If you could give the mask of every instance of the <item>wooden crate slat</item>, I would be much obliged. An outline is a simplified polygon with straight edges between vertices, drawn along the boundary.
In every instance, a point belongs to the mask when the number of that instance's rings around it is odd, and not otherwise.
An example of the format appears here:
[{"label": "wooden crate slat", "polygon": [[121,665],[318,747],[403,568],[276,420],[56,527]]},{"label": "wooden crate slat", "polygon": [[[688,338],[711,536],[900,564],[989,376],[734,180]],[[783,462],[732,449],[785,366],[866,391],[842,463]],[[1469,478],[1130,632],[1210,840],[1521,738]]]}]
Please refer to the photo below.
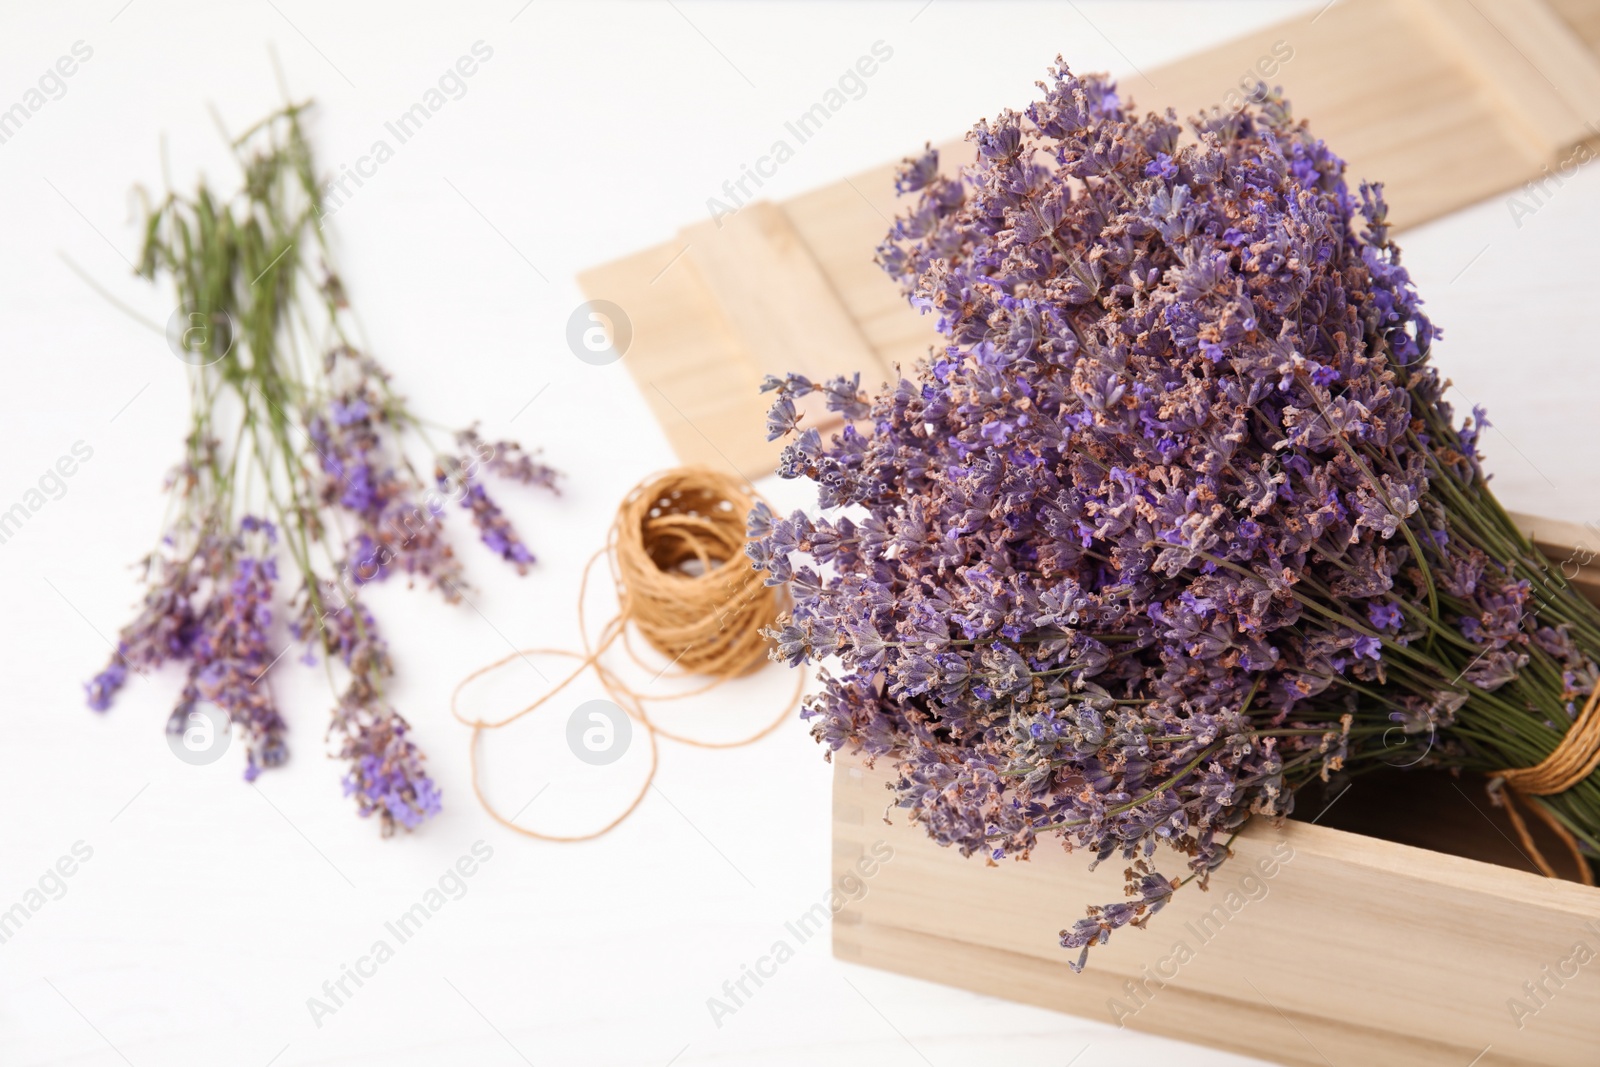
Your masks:
[{"label": "wooden crate slat", "polygon": [[[1076,1004],[1096,1006],[1125,993],[1122,986],[1128,977],[1087,971],[1081,975],[1064,975],[1078,984],[1076,989],[1065,988],[1062,966],[1031,956],[953,941],[941,944],[937,958],[930,959],[929,936],[869,922],[845,936],[835,925],[834,948],[836,957],[847,962],[862,962],[858,955],[870,959],[870,966],[915,978],[931,980],[930,965],[939,968],[939,981],[972,992],[1084,1016],[1094,1015],[1092,1007],[1079,1009]],[[1304,1043],[1281,1015],[1262,1002],[1248,1003],[1231,998],[1210,996],[1200,989],[1171,987],[1163,996],[1172,998],[1164,1007],[1161,1020],[1147,1025],[1128,1024],[1130,1028],[1188,1041],[1205,1034],[1202,1044],[1295,1067],[1327,1067],[1327,1062],[1313,1047]],[[1351,1063],[1390,1065],[1416,1062],[1415,1041],[1353,1022],[1341,1028],[1341,1048],[1353,1052]],[[1321,1021],[1289,1013],[1302,1034],[1309,1032],[1320,1046]],[[1473,1067],[1499,1067],[1516,1061],[1485,1058]],[[1453,1067],[1469,1063],[1477,1050],[1459,1051]],[[1261,1035],[1272,1035],[1272,1055],[1261,1055]],[[1389,1059],[1397,1049],[1404,1049],[1413,1059]],[[1438,1051],[1423,1044],[1421,1054]],[[851,912],[847,911],[834,918],[836,924]]]},{"label": "wooden crate slat", "polygon": [[1543,0],[1408,0],[1441,40],[1457,51],[1463,64],[1474,72],[1504,110],[1509,125],[1525,132],[1531,161],[1540,164],[1558,158],[1565,150],[1592,135],[1585,121],[1600,115],[1600,63],[1584,41]]},{"label": "wooden crate slat", "polygon": [[1514,513],[1509,516],[1531,538],[1552,564],[1581,593],[1600,605],[1600,524],[1581,525],[1572,522]]},{"label": "wooden crate slat", "polygon": [[[1600,1017],[1600,984],[1573,980],[1519,1032],[1506,1000],[1523,995],[1519,985],[1568,957],[1578,939],[1599,946],[1600,890],[1302,822],[1249,826],[1206,893],[1186,886],[1144,931],[1126,929],[1092,951],[1085,973],[1072,974],[1056,932],[1081,916],[1083,905],[1123,899],[1119,863],[1088,873],[1086,857],[1043,845],[1029,862],[991,866],[935,845],[898,813],[889,826],[879,820],[890,775],[836,756],[835,808],[869,808],[868,819],[835,821],[835,841],[864,848],[886,841],[896,852],[867,882],[865,894],[842,910],[833,931],[835,954],[842,959],[1285,1063],[1361,1063],[1461,1067],[1492,1044],[1479,1064],[1592,1064]],[[1267,880],[1255,869],[1284,843],[1293,855]],[[848,849],[835,849],[834,884],[854,869]],[[1246,902],[1230,911],[1229,892]]]},{"label": "wooden crate slat", "polygon": [[1592,51],[1600,52],[1600,5],[1591,0],[1547,0],[1548,5],[1578,36]]},{"label": "wooden crate slat", "polygon": [[[813,250],[818,264],[832,279],[842,301],[878,355],[878,368],[888,373],[898,364],[908,368],[939,340],[930,320],[910,308],[897,285],[875,262],[875,249],[889,231],[894,216],[903,209],[894,192],[894,175],[899,163],[880,166],[786,201],[783,206],[793,225]],[[949,175],[975,159],[975,149],[963,140],[940,145],[941,169]],[[873,378],[863,372],[863,381],[876,385],[887,379],[885,373]]]},{"label": "wooden crate slat", "polygon": [[768,400],[758,392],[762,373],[693,263],[688,261],[682,245],[665,244],[585,272],[578,278],[589,299],[613,301],[624,309],[632,323],[633,339],[623,358],[681,463],[727,469],[731,464],[752,478],[775,467],[781,445],[766,442],[762,432]]},{"label": "wooden crate slat", "polygon": [[[859,371],[870,386],[886,376],[873,347],[868,343],[784,209],[769,202],[757,202],[722,220],[705,222],[682,230],[688,257],[717,298],[719,307],[749,360],[764,374],[801,373],[818,382]],[[826,429],[841,424],[839,417],[826,411],[819,393],[798,402],[806,425]]]}]

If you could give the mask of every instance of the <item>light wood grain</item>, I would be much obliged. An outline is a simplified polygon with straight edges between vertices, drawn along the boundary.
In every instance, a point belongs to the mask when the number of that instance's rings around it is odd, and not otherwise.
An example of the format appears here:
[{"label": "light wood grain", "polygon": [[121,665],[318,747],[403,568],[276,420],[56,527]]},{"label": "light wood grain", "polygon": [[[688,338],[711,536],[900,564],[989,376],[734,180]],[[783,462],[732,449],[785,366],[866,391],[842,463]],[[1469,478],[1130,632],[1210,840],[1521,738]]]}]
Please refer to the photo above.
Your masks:
[{"label": "light wood grain", "polygon": [[1547,0],[1549,6],[1560,18],[1588,47],[1592,51],[1600,51],[1600,4],[1592,0]]},{"label": "light wood grain", "polygon": [[1144,931],[1126,929],[1092,951],[1086,971],[1073,975],[1056,937],[1090,905],[1123,899],[1120,864],[1087,872],[1087,858],[1042,847],[1029,862],[991,866],[935,845],[898,813],[881,822],[889,776],[844,757],[835,770],[835,878],[845,877],[864,850],[883,840],[896,852],[867,883],[867,893],[835,919],[834,946],[838,958],[1288,1064],[1466,1065],[1491,1045],[1479,1064],[1591,1064],[1600,1031],[1600,981],[1583,969],[1519,1030],[1507,1000],[1524,998],[1520,986],[1569,957],[1578,940],[1600,950],[1600,890],[1293,820],[1275,828],[1263,821],[1249,827],[1206,893],[1186,886]]},{"label": "light wood grain", "polygon": [[623,359],[682,464],[733,470],[751,479],[772,470],[781,446],[766,442],[763,431],[767,403],[759,391],[762,372],[681,243],[654,248],[579,277],[588,298],[610,300],[622,307],[631,321],[634,337]]},{"label": "light wood grain", "polygon": [[[682,231],[689,259],[718,300],[718,304],[747,361],[765,375],[802,374],[817,382],[860,372],[870,388],[887,372],[783,208],[768,202],[757,202],[717,222],[708,221]],[[797,404],[806,425],[828,430],[843,420],[824,409],[821,394],[810,394]],[[763,397],[759,406],[764,410],[770,397]]]},{"label": "light wood grain", "polygon": [[1544,0],[1406,0],[1439,41],[1447,46],[1492,96],[1502,113],[1502,126],[1523,134],[1531,162],[1540,165],[1557,161],[1566,150],[1594,135],[1587,122],[1600,116],[1600,62],[1583,40]]},{"label": "light wood grain", "polygon": [[1592,523],[1584,525],[1568,521],[1511,513],[1511,518],[1537,545],[1557,570],[1581,592],[1593,601],[1600,603],[1600,525]]}]

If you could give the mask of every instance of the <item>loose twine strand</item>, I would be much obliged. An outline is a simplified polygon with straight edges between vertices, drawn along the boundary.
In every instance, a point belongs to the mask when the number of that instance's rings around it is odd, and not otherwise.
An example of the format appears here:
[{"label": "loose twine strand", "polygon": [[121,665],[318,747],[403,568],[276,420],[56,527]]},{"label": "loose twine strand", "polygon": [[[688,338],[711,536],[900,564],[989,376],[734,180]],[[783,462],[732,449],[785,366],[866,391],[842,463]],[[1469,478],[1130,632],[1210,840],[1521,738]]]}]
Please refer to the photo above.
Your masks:
[{"label": "loose twine strand", "polygon": [[1557,878],[1558,874],[1536,845],[1514,798],[1520,795],[1523,803],[1553,831],[1571,853],[1581,882],[1588,886],[1596,885],[1594,875],[1574,835],[1543,805],[1527,798],[1561,793],[1586,779],[1600,764],[1600,685],[1596,685],[1584,707],[1555,749],[1541,762],[1531,767],[1501,770],[1492,774],[1490,788],[1503,802],[1513,827],[1533,862],[1546,877]]},{"label": "loose twine strand", "polygon": [[[521,649],[474,671],[460,681],[451,696],[451,713],[473,730],[469,749],[472,788],[480,804],[496,822],[526,837],[555,842],[589,841],[610,832],[632,814],[651,787],[658,765],[658,737],[702,749],[729,749],[751,744],[776,730],[799,704],[806,676],[799,671],[795,691],[779,715],[757,732],[739,740],[716,742],[687,737],[663,728],[651,720],[645,705],[699,696],[728,681],[757,671],[767,660],[769,644],[763,633],[789,604],[782,587],[769,587],[745,558],[746,517],[760,497],[740,479],[701,467],[671,469],[635,485],[619,508],[606,544],[585,564],[578,599],[578,626],[583,652],[551,648]],[[649,768],[641,787],[621,813],[596,831],[556,835],[526,828],[497,812],[482,790],[478,760],[479,739],[485,731],[500,729],[541,708],[587,671],[592,669],[613,701],[643,728],[649,743]],[[468,718],[457,707],[462,691],[474,681],[532,653],[575,659],[578,665],[554,687],[513,714],[498,720]],[[700,687],[665,695],[648,695],[628,685],[601,657],[619,640],[630,659],[646,672],[656,670],[640,658],[631,641],[634,629],[649,647],[672,661],[648,683],[652,685],[667,673],[708,678]],[[601,557],[608,557],[619,608],[592,643],[583,608],[591,572]]]}]

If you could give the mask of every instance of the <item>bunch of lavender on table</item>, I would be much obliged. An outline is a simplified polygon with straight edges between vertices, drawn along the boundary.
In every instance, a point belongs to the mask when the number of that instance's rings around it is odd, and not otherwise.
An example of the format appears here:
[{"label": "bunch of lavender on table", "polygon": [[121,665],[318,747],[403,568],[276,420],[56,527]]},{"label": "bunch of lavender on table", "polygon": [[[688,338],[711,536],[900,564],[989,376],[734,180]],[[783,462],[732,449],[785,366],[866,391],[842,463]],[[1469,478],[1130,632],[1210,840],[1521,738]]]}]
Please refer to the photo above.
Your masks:
[{"label": "bunch of lavender on table", "polygon": [[[823,515],[751,515],[754,564],[794,591],[794,608],[772,635],[790,664],[830,662],[806,713],[820,742],[895,761],[895,801],[938,842],[992,858],[1025,857],[1044,837],[1127,863],[1128,900],[1097,907],[1061,937],[1078,968],[1115,927],[1143,923],[1186,881],[1207,879],[1248,817],[1288,815],[1302,786],[1397,763],[1491,772],[1537,764],[1556,747],[1595,684],[1600,616],[1532,546],[1489,492],[1478,451],[1482,411],[1457,425],[1429,355],[1436,336],[1387,231],[1380,187],[1346,188],[1342,164],[1274,92],[1241,112],[1190,119],[1133,113],[1106,79],[1074,76],[1062,65],[1036,104],[974,127],[977,162],[957,179],[941,176],[932,150],[903,167],[897,188],[917,198],[880,248],[880,262],[947,340],[912,372],[869,399],[856,380],[769,379],[772,437],[790,435],[779,473],[816,482]],[[1535,798],[1592,855],[1600,855],[1600,782],[1592,776],[1557,795]],[[817,390],[851,422],[829,441],[797,421],[795,399]],[[1189,870],[1180,881],[1157,871],[1158,843],[1180,852]]]},{"label": "bunch of lavender on table", "polygon": [[[455,433],[447,446],[434,446],[427,426],[392,389],[387,372],[357,344],[343,285],[330,267],[313,162],[300,122],[307,105],[294,105],[269,117],[234,142],[245,184],[232,199],[220,199],[202,184],[192,199],[173,194],[147,209],[140,274],[152,281],[169,279],[182,306],[173,345],[189,368],[192,419],[183,460],[167,478],[171,521],[157,549],[142,563],[146,588],[142,610],[121,633],[109,665],[87,685],[89,706],[104,712],[129,676],[175,661],[186,663],[187,679],[167,729],[179,733],[198,702],[221,708],[247,744],[245,780],[285,761],[287,725],[273,698],[269,673],[295,641],[309,664],[324,656],[337,696],[328,735],[336,755],[350,766],[343,785],[364,818],[376,814],[386,836],[399,825],[411,830],[440,810],[440,796],[406,722],[384,696],[394,662],[362,595],[365,586],[399,576],[428,584],[451,603],[462,599],[462,566],[444,535],[443,518],[451,500],[468,510],[484,544],[523,574],[535,558],[486,490],[482,471],[553,490],[557,474],[513,442],[483,440],[475,427]],[[284,627],[275,628],[280,549],[293,568]],[[406,453],[410,441],[433,452],[433,469],[419,471]]]}]

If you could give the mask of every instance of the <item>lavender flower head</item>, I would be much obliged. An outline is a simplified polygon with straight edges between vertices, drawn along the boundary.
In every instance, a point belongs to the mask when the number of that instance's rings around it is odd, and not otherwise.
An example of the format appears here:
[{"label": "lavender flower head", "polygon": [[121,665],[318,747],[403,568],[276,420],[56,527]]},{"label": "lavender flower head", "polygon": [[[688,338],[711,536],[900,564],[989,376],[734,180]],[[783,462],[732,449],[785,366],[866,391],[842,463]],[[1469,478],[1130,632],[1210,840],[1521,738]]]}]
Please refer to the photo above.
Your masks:
[{"label": "lavender flower head", "polygon": [[[440,798],[407,723],[384,698],[395,667],[361,591],[396,575],[428,584],[450,602],[460,601],[464,570],[443,530],[451,499],[468,511],[493,552],[524,573],[534,557],[486,488],[480,472],[553,491],[557,473],[511,441],[485,442],[472,426],[439,450],[376,360],[346,340],[355,333],[343,284],[325,262],[314,278],[305,253],[328,252],[318,220],[321,193],[299,122],[303,103],[270,116],[236,144],[244,183],[236,197],[218,197],[203,185],[192,198],[172,193],[149,210],[140,272],[148,278],[170,277],[181,303],[250,325],[235,350],[189,368],[196,402],[184,460],[166,481],[177,518],[144,568],[146,592],[139,614],[122,631],[110,663],[86,685],[89,707],[105,712],[132,672],[144,675],[172,661],[186,663],[187,677],[173,718],[180,728],[196,701],[221,707],[247,743],[245,779],[285,762],[287,724],[272,695],[271,673],[293,642],[303,642],[305,662],[327,656],[340,691],[328,733],[349,769],[345,786],[363,816],[379,815],[385,833],[416,827],[439,810]],[[293,567],[287,624],[275,619],[280,560]],[[419,438],[430,448],[434,478],[421,475],[408,455]],[[304,351],[321,352],[320,366],[308,373],[301,364]]]},{"label": "lavender flower head", "polygon": [[[1099,907],[1061,936],[1078,966],[1117,926],[1144,924],[1185,880],[1205,882],[1248,817],[1290,815],[1298,788],[1395,755],[1396,716],[1427,725],[1429,761],[1484,770],[1538,759],[1482,743],[1483,690],[1506,687],[1548,716],[1575,697],[1530,681],[1529,661],[1578,679],[1593,654],[1535,636],[1568,623],[1600,648],[1593,608],[1522,573],[1525,557],[1491,551],[1520,538],[1489,496],[1474,445],[1482,414],[1458,431],[1428,354],[1437,336],[1389,237],[1380,187],[1347,188],[1341,162],[1264,87],[1253,107],[1191,120],[1133,112],[1104,77],[1076,77],[1061,65],[1036,104],[974,127],[977,162],[956,179],[941,174],[934,151],[906,163],[897,187],[916,198],[879,250],[880,262],[946,340],[910,373],[869,398],[855,380],[770,379],[772,437],[789,436],[779,474],[815,481],[823,514],[751,514],[752,562],[792,589],[795,607],[774,632],[777,656],[793,664],[837,661],[805,711],[820,742],[895,762],[897,803],[938,842],[993,859],[1027,856],[1043,837],[1128,866],[1128,901]],[[850,421],[829,442],[801,423],[794,400],[816,390]],[[1169,879],[1153,866],[1158,844],[1182,855],[1188,876]],[[1450,731],[1458,720],[1478,722],[1471,736]]]}]

